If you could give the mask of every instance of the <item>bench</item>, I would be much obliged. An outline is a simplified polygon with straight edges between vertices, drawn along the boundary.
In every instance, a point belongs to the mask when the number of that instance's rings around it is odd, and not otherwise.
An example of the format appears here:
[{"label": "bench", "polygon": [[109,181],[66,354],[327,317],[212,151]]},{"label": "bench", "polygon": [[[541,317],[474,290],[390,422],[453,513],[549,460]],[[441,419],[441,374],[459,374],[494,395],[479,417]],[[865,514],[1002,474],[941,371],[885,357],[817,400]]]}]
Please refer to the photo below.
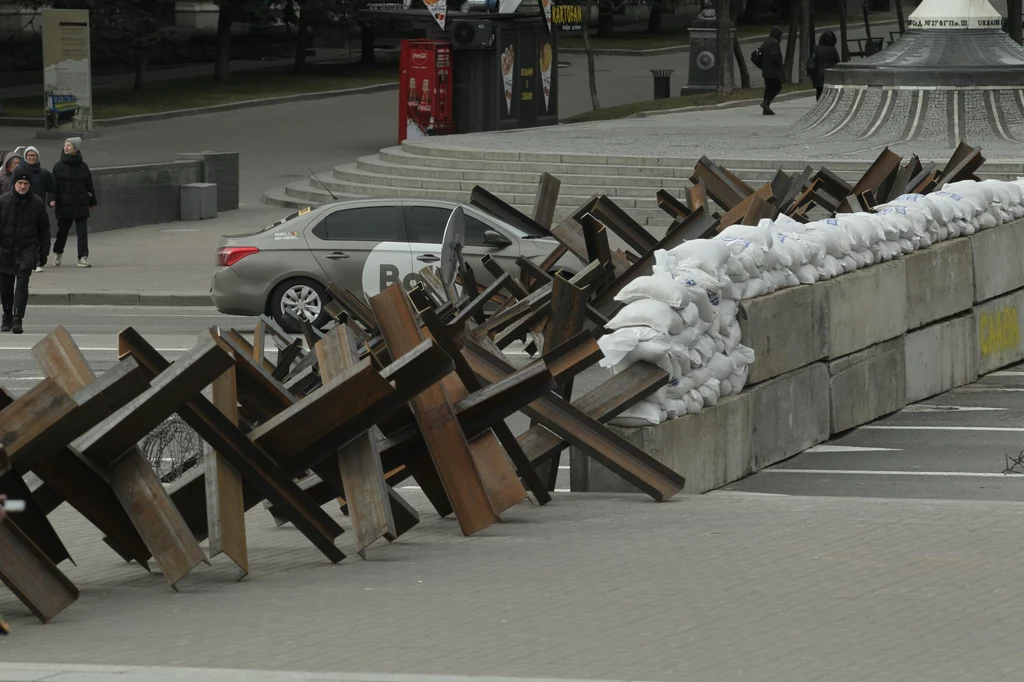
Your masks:
[{"label": "bench", "polygon": [[848,44],[856,42],[859,49],[849,51],[850,57],[865,57],[870,56],[882,50],[884,45],[884,39],[880,37],[874,37],[870,38],[849,39]]}]

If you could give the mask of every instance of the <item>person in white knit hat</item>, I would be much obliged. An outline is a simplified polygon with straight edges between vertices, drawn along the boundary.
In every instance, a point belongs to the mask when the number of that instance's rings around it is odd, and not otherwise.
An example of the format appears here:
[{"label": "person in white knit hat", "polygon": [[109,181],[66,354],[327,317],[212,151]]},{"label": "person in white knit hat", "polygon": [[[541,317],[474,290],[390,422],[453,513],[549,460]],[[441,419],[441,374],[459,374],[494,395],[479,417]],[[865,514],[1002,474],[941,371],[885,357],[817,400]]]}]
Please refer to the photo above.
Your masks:
[{"label": "person in white knit hat", "polygon": [[78,267],[90,268],[88,242],[88,220],[91,210],[98,204],[90,169],[83,159],[81,152],[82,139],[78,137],[72,137],[65,141],[60,161],[52,169],[55,185],[55,193],[50,205],[55,208],[58,227],[57,234],[53,249],[54,257],[54,266],[60,266],[67,238],[72,225],[76,226]]}]

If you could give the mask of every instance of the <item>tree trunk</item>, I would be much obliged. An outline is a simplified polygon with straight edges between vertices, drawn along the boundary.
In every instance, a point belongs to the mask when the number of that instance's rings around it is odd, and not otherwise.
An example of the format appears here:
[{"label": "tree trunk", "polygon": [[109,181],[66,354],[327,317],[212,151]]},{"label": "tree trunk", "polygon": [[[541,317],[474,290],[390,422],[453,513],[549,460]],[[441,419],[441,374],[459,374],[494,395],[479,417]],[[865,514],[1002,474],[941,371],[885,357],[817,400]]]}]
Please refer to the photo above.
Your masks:
[{"label": "tree trunk", "polygon": [[662,17],[663,11],[660,2],[656,2],[651,5],[647,33],[650,34],[657,34],[661,33],[662,25]]},{"label": "tree trunk", "polygon": [[801,82],[808,79],[808,75],[806,69],[807,62],[813,51],[813,38],[811,30],[811,8],[812,0],[801,0],[800,5],[801,27],[800,25],[801,41],[801,46],[800,59],[797,65],[797,76],[794,82]]},{"label": "tree trunk", "polygon": [[304,70],[306,63],[306,54],[308,30],[308,11],[303,11],[300,6],[295,38],[295,54],[293,68],[293,72],[297,74]]},{"label": "tree trunk", "polygon": [[598,15],[597,36],[601,38],[612,38],[614,34],[614,7],[613,0],[599,0],[598,7]]},{"label": "tree trunk", "polygon": [[135,61],[135,72],[133,88],[134,91],[142,91],[145,87],[148,70],[148,65],[149,59],[148,55],[137,54]]},{"label": "tree trunk", "polygon": [[734,91],[733,62],[731,32],[731,0],[718,0],[717,7],[716,63],[719,68],[718,95],[729,95]]},{"label": "tree trunk", "polygon": [[594,52],[591,45],[589,37],[589,22],[592,15],[592,8],[593,0],[585,0],[584,7],[583,28],[582,35],[584,47],[586,53],[590,93],[593,109],[598,110],[600,106],[597,90]]},{"label": "tree trunk", "polygon": [[[862,7],[862,11],[864,23],[864,27],[866,36],[870,44],[871,35],[871,31],[869,15],[869,9],[867,0],[864,0]],[[870,51],[866,47],[865,52]]]},{"label": "tree trunk", "polygon": [[790,22],[784,62],[784,82],[789,81],[793,81],[793,66],[797,43],[800,18],[799,6],[797,0],[790,0],[789,4]]},{"label": "tree trunk", "polygon": [[897,17],[899,34],[902,36],[906,31],[906,26],[903,7],[902,0],[894,0]]},{"label": "tree trunk", "polygon": [[846,0],[838,0],[839,22],[840,29],[839,46],[841,58],[842,62],[850,62],[850,57],[848,43],[847,12],[847,7]]},{"label": "tree trunk", "polygon": [[1007,4],[1008,12],[1009,36],[1019,44],[1024,44],[1024,36],[1022,36],[1022,14],[1024,14],[1022,10],[1022,0],[1008,0]]},{"label": "tree trunk", "polygon": [[364,23],[361,29],[361,42],[360,63],[364,66],[375,66],[375,58],[374,47],[375,41],[374,28],[368,23]]},{"label": "tree trunk", "polygon": [[816,29],[816,14],[815,9],[816,1],[811,0],[809,8],[809,43],[812,47],[817,44],[818,39]]},{"label": "tree trunk", "polygon": [[738,35],[734,35],[732,43],[734,56],[736,60],[740,74],[741,88],[746,90],[751,88],[750,76]]},{"label": "tree trunk", "polygon": [[230,3],[226,1],[221,4],[218,16],[214,80],[218,82],[226,82],[229,76],[231,43],[232,7]]}]

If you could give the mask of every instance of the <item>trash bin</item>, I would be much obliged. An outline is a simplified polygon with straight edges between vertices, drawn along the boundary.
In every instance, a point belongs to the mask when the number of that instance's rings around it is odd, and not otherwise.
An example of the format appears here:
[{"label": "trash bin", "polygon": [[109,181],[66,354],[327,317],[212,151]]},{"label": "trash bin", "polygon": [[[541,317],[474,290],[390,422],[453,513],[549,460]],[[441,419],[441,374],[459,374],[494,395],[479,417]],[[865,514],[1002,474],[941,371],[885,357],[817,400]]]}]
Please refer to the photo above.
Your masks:
[{"label": "trash bin", "polygon": [[652,68],[651,72],[654,78],[654,99],[656,100],[669,98],[671,95],[670,80],[673,69],[663,69],[653,70]]}]

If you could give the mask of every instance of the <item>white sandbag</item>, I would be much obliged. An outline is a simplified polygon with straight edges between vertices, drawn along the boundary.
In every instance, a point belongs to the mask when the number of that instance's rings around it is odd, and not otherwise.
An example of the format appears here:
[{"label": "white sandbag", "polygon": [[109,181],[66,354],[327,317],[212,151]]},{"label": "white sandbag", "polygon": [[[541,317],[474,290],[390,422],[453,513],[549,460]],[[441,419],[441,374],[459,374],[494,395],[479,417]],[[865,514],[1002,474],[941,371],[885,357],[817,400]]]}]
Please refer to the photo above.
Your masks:
[{"label": "white sandbag", "polygon": [[753,363],[755,360],[755,354],[752,348],[740,344],[735,350],[731,352],[729,356],[737,368],[744,364],[748,365]]},{"label": "white sandbag", "polygon": [[767,279],[771,286],[775,290],[783,289],[789,286],[787,276],[788,270],[777,269],[766,271],[762,276]]},{"label": "white sandbag", "polygon": [[714,276],[723,268],[731,253],[727,245],[718,240],[710,239],[692,239],[669,251],[669,255],[675,258],[679,266],[688,267],[696,267]]},{"label": "white sandbag", "polygon": [[666,303],[677,310],[686,307],[690,302],[690,295],[685,285],[667,276],[640,276],[627,283],[613,299],[628,304],[638,300],[650,299]]},{"label": "white sandbag", "polygon": [[605,334],[598,340],[598,344],[604,356],[599,363],[601,367],[611,367],[620,363],[628,353],[634,349],[639,342],[651,340],[664,336],[661,332],[650,328],[642,327],[629,327]]},{"label": "white sandbag", "polygon": [[665,412],[660,406],[652,402],[645,400],[641,400],[609,421],[610,424],[627,427],[640,427],[660,424],[666,417]]},{"label": "white sandbag", "polygon": [[813,284],[820,280],[818,269],[814,265],[804,264],[793,269],[794,274],[801,284]]},{"label": "white sandbag", "polygon": [[720,394],[720,382],[713,378],[696,389],[703,399],[705,408],[717,405]]},{"label": "white sandbag", "polygon": [[684,325],[681,317],[670,305],[664,302],[646,299],[635,301],[625,306],[605,325],[606,329],[613,330],[636,326],[649,327],[667,334],[678,334],[683,330]]},{"label": "white sandbag", "polygon": [[711,371],[712,375],[715,379],[721,380],[727,378],[735,372],[737,368],[735,364],[731,358],[721,353],[717,353],[712,356],[707,363],[707,369]]},{"label": "white sandbag", "polygon": [[813,222],[807,224],[802,234],[818,238],[826,249],[826,253],[836,259],[840,259],[849,253],[853,248],[849,237],[844,230],[837,228],[837,226],[822,222]]},{"label": "white sandbag", "polygon": [[701,318],[698,306],[691,302],[686,305],[687,306],[678,312],[683,322],[684,327],[694,327]]},{"label": "white sandbag", "polygon": [[669,397],[682,398],[685,394],[706,382],[713,377],[711,371],[703,366],[692,370],[687,374],[682,377],[677,385],[668,387],[668,393]]}]

